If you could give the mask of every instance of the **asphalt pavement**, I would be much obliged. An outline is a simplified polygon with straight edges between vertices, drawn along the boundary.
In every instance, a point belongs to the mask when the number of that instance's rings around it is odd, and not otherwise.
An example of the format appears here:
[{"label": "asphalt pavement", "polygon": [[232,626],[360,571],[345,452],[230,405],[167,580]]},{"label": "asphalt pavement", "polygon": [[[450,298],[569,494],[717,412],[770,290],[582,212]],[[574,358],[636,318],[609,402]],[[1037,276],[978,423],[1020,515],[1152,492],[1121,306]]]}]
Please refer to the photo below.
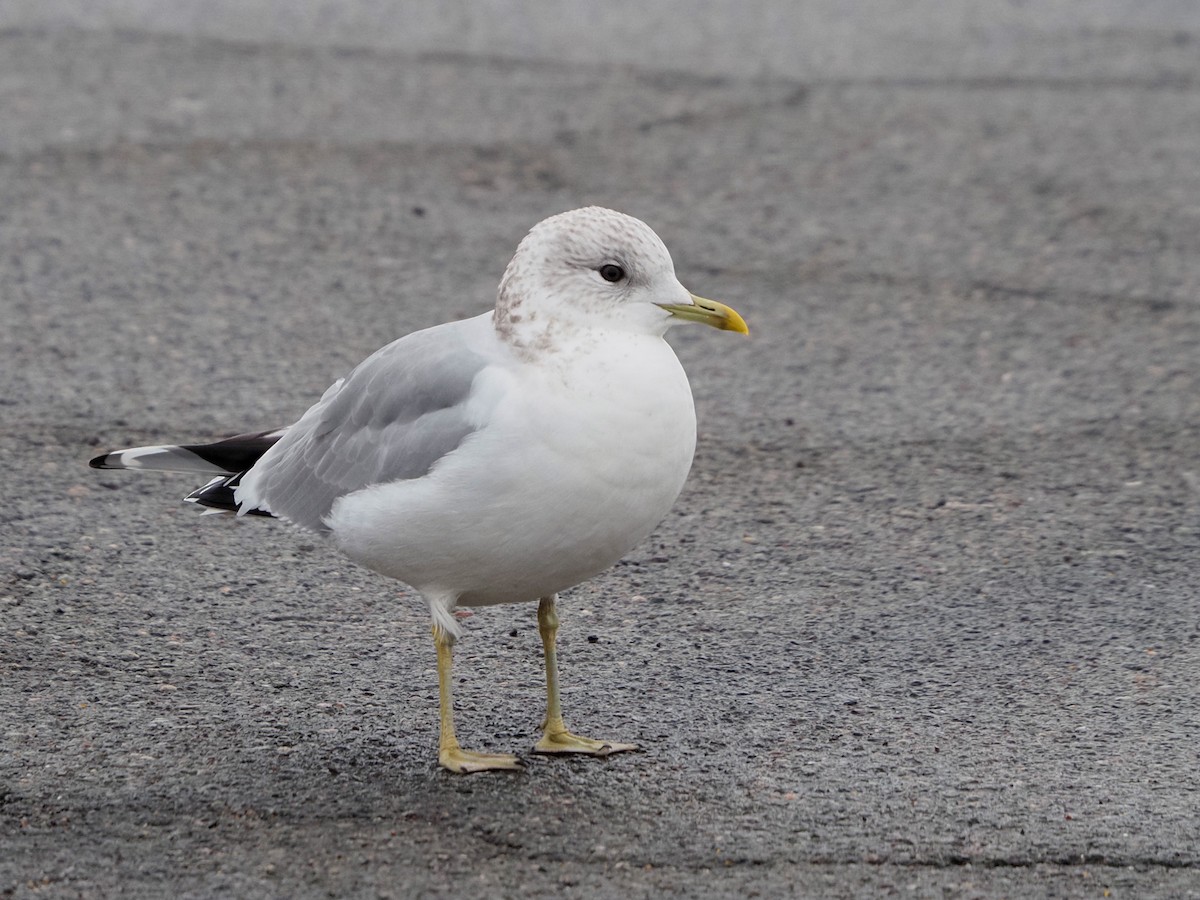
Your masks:
[{"label": "asphalt pavement", "polygon": [[[1200,11],[1192,2],[904,3],[567,3],[552,13],[532,2],[450,3],[414,10],[396,2],[8,2],[0,3],[0,889],[3,897],[1200,896]],[[541,217],[593,202],[640,216],[665,239],[684,285],[743,313],[750,340],[696,328],[671,333],[695,392],[701,432],[692,477],[669,519],[620,565],[563,597],[560,660],[568,723],[644,749],[603,760],[529,758],[526,772],[455,777],[436,767],[436,663],[423,604],[406,589],[355,567],[315,537],[277,522],[202,518],[178,500],[196,484],[184,477],[88,470],[88,456],[116,446],[209,438],[289,423],[356,361],[401,333],[486,310],[515,243]],[[534,606],[478,610],[456,652],[459,734],[470,747],[526,752],[535,740],[544,695]]]}]

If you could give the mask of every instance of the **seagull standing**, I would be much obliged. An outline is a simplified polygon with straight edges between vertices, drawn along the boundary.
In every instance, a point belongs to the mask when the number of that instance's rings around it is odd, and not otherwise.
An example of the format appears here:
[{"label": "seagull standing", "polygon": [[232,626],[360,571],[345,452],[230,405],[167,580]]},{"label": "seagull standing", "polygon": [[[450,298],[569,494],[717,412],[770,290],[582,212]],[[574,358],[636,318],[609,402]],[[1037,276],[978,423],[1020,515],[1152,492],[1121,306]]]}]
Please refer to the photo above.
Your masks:
[{"label": "seagull standing", "polygon": [[275,431],[243,435],[210,444],[143,447],[105,453],[89,463],[95,468],[138,468],[206,473],[213,478],[185,499],[215,511],[274,516],[327,536],[352,561],[414,587],[429,604],[437,653],[440,703],[439,763],[455,773],[520,767],[517,756],[464,750],[455,735],[451,689],[452,646],[462,632],[452,612],[457,608],[536,600],[546,670],[547,708],[536,752],[603,755],[635,749],[636,745],[576,736],[564,724],[558,692],[556,594],[605,570],[646,537],[665,515],[681,491],[692,461],[697,432],[693,400],[684,369],[663,336],[671,324],[690,320],[746,335],[747,325],[734,309],[690,294],[677,280],[667,247],[645,223],[620,212],[588,206],[541,221],[523,238],[501,281],[494,311],[412,333],[378,350],[332,386],[294,425]]}]

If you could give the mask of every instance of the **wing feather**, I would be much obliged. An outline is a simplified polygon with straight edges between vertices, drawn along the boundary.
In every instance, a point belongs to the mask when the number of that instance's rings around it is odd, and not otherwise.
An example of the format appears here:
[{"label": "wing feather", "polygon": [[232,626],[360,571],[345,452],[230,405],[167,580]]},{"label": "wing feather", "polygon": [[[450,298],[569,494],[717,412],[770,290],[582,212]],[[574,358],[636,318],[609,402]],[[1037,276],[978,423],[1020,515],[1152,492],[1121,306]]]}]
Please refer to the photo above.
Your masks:
[{"label": "wing feather", "polygon": [[477,376],[487,367],[490,358],[472,347],[477,320],[466,320],[413,333],[382,348],[328,389],[320,401],[307,411],[243,478],[236,495],[242,509],[260,508],[314,530],[326,530],[323,520],[339,497],[371,485],[421,477],[479,427],[467,415],[466,404]]}]

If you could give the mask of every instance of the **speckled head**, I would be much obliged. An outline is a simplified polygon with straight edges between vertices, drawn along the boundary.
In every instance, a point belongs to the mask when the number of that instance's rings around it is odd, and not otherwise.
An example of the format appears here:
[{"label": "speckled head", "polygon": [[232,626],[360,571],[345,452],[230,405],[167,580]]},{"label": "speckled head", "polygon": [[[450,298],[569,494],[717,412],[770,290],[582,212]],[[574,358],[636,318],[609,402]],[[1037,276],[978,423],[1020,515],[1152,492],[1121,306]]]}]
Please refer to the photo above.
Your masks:
[{"label": "speckled head", "polygon": [[511,343],[527,347],[552,338],[557,327],[598,327],[662,334],[670,323],[670,314],[661,309],[664,304],[690,304],[690,293],[677,281],[671,256],[660,238],[644,222],[622,213],[599,207],[586,207],[557,215],[541,221],[522,240],[500,283],[494,319],[498,333]]}]

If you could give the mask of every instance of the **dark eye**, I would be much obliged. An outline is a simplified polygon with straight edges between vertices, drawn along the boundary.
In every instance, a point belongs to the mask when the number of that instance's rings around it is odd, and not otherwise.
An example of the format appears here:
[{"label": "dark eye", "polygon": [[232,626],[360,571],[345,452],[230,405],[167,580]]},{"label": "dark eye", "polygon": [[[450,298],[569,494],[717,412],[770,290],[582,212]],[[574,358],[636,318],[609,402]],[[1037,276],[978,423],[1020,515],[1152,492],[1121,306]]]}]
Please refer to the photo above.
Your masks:
[{"label": "dark eye", "polygon": [[611,283],[615,283],[623,280],[626,276],[626,272],[621,266],[613,264],[604,264],[597,270],[603,279]]}]

